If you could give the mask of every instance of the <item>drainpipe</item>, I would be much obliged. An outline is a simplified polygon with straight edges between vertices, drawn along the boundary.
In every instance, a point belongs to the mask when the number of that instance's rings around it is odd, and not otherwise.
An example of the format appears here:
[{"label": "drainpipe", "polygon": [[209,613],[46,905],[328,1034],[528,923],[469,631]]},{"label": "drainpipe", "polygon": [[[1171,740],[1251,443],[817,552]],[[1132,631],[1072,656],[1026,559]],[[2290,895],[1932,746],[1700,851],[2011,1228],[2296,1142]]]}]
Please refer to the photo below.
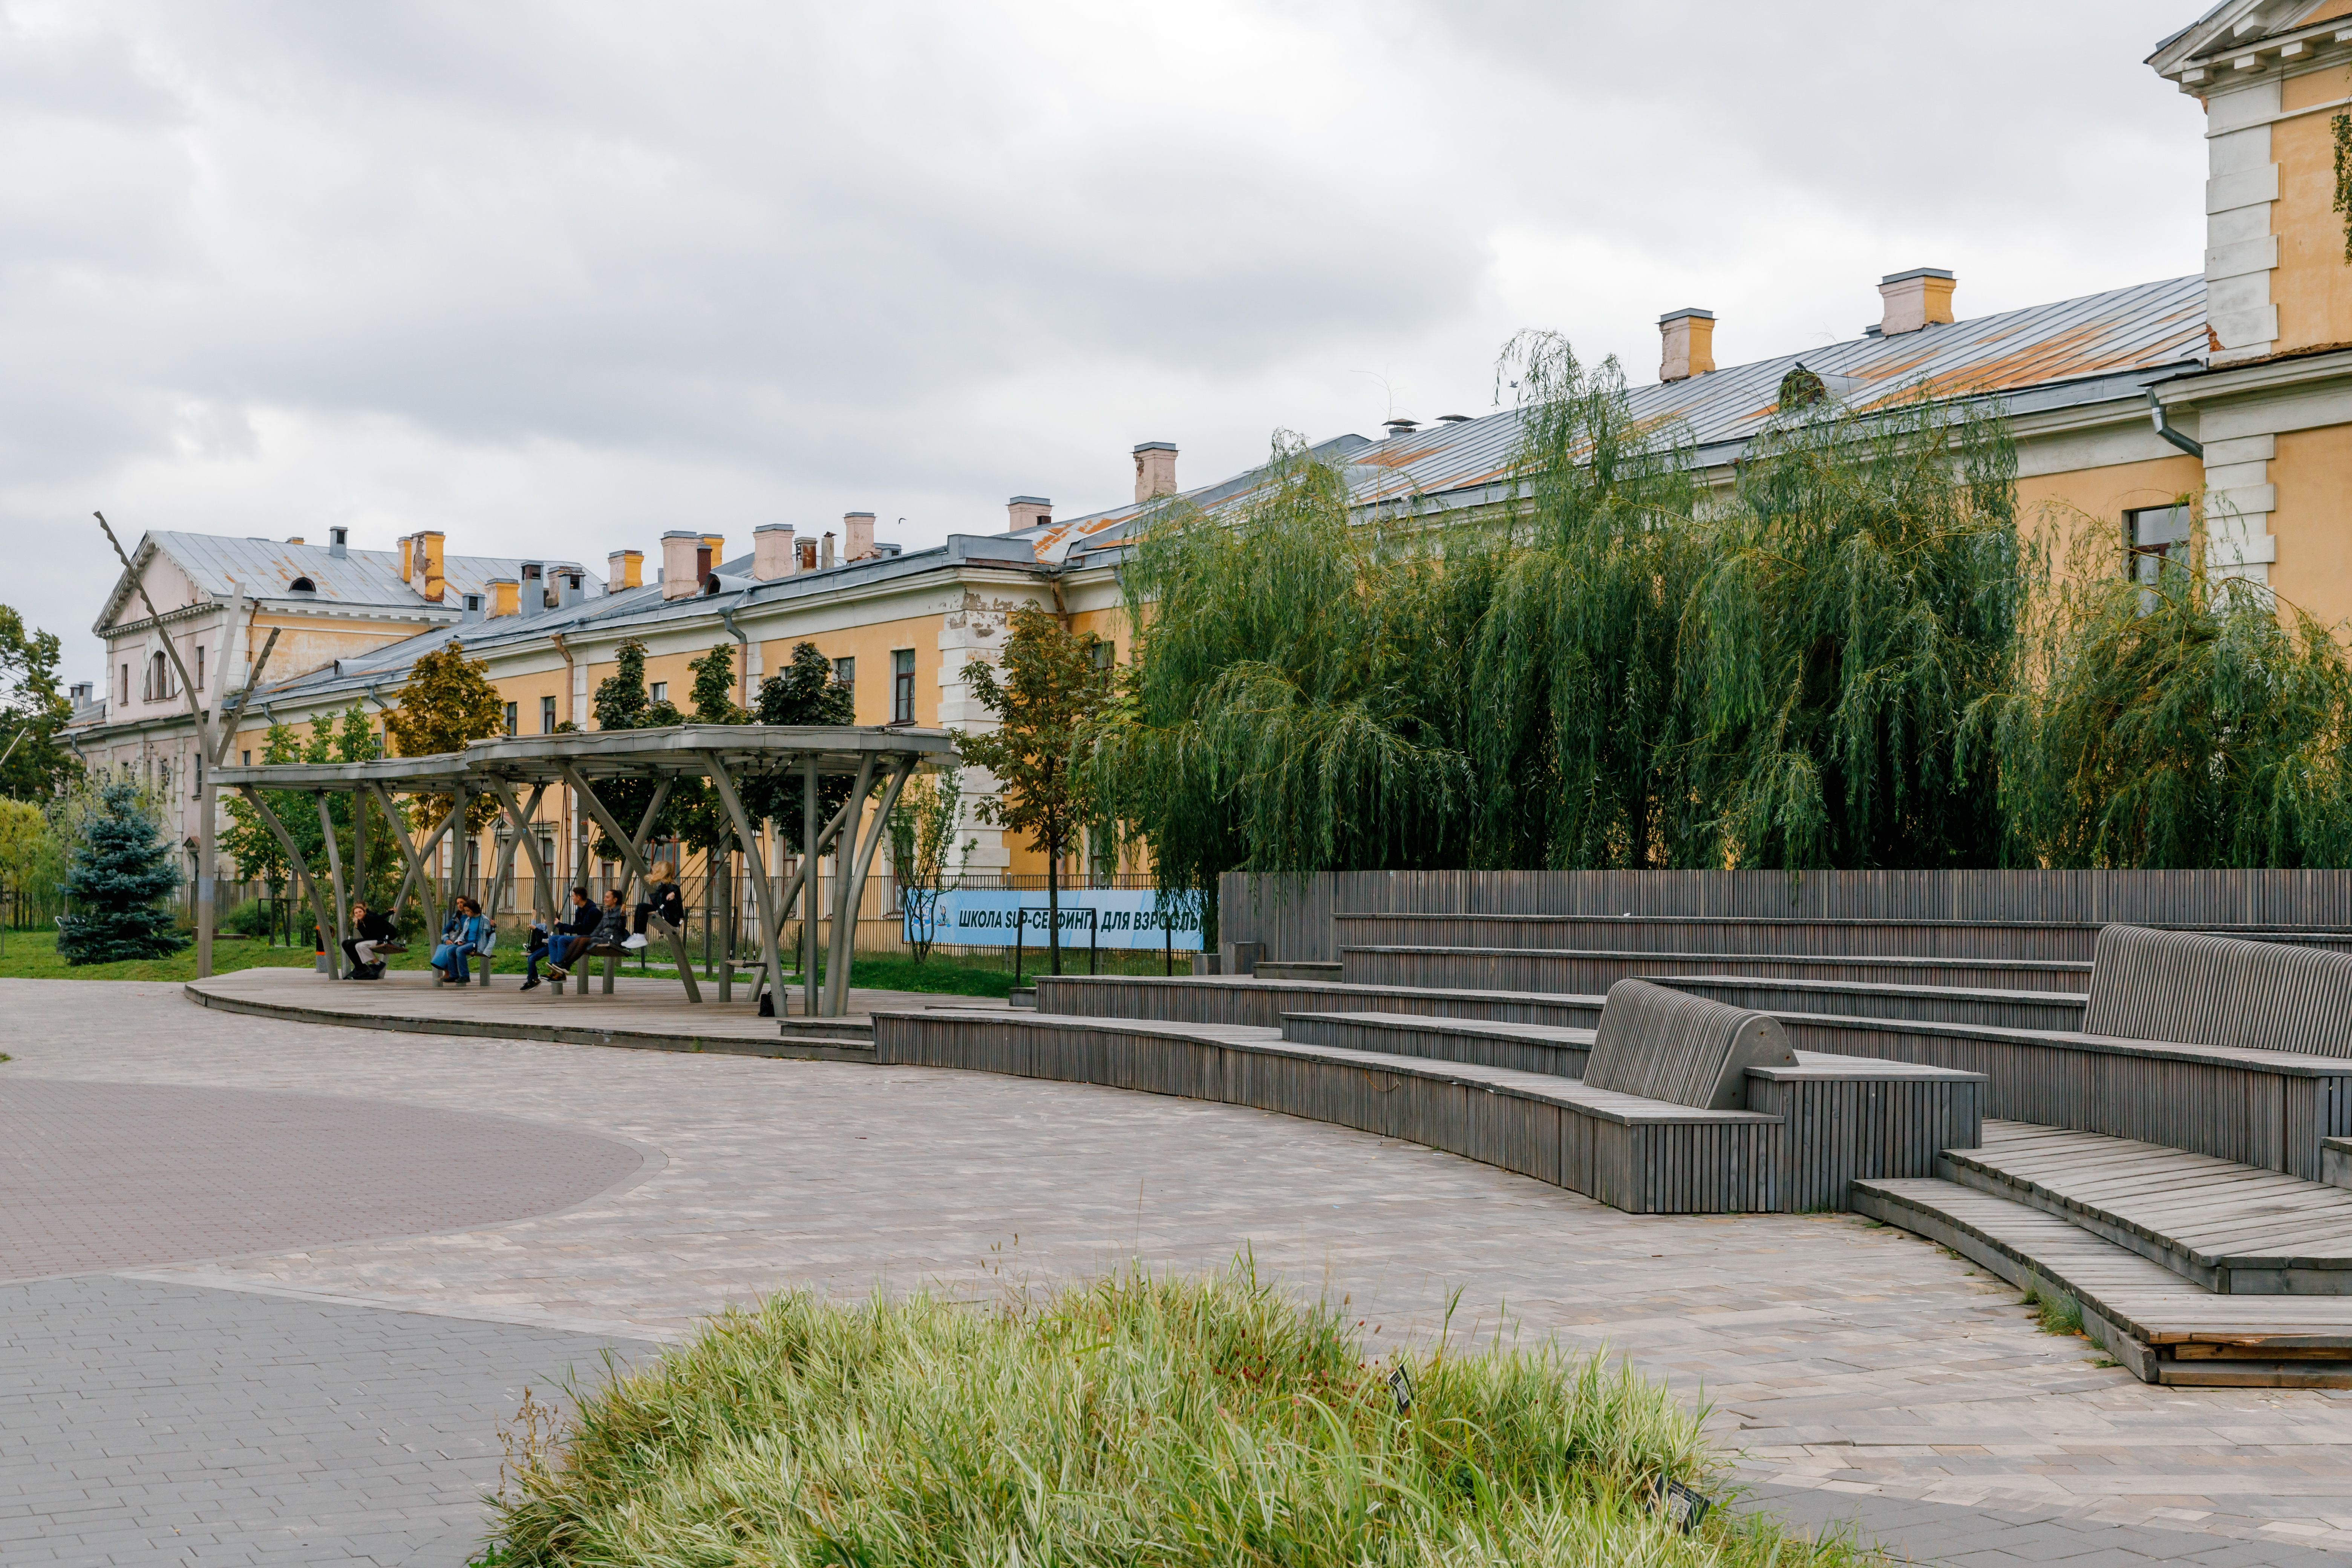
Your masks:
[{"label": "drainpipe", "polygon": [[742,696],[739,705],[748,710],[752,708],[748,637],[735,622],[732,607],[720,610],[720,617],[726,628],[739,641],[740,679]]},{"label": "drainpipe", "polygon": [[2202,458],[2203,449],[2201,443],[2173,428],[2168,422],[2168,411],[2159,400],[2156,390],[2150,387],[2147,395],[2154,429],[2160,437],[2189,455]]},{"label": "drainpipe", "polygon": [[[568,721],[578,727],[578,715],[573,697],[576,677],[574,658],[561,633],[550,631],[548,637],[565,663],[564,707]],[[568,782],[565,785],[565,844],[575,860],[581,858],[577,847],[582,835],[579,802]],[[569,872],[573,886],[583,885],[584,866],[574,864]]]}]

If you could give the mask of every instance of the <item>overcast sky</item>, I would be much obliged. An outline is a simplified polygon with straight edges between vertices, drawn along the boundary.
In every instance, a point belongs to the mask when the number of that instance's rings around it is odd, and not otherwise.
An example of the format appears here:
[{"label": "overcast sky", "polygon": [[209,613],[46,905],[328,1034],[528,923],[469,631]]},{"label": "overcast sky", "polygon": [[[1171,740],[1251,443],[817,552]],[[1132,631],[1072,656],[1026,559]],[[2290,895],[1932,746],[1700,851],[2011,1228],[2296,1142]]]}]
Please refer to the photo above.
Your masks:
[{"label": "overcast sky", "polygon": [[1878,315],[1877,278],[1919,264],[1952,268],[1964,317],[2200,268],[2201,112],[2140,61],[2198,8],[2105,0],[2024,3],[1528,4],[780,5],[503,0],[372,5],[0,0],[0,597],[66,637],[72,679],[96,670],[89,625],[115,570],[89,511],[124,527],[320,538],[336,522],[369,548],[431,525],[457,553],[520,552],[592,561],[687,525],[745,544],[760,521],[823,527],[858,509],[908,548],[1003,527],[1008,494],[1045,494],[1066,517],[1128,500],[1137,440],[1178,442],[1181,483],[1204,483],[1256,461],[1277,426],[1323,437],[1492,407],[1495,352],[1515,329],[1549,326],[1654,380],[1659,313],[1688,304],[1714,309],[1724,364],[1852,336]]}]

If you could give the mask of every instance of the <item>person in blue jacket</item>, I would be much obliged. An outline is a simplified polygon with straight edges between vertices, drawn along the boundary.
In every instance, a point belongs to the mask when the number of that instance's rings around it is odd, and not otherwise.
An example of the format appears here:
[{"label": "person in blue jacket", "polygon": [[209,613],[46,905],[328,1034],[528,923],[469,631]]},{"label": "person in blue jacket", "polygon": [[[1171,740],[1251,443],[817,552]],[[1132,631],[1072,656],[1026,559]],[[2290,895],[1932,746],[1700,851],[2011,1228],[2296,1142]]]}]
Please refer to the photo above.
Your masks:
[{"label": "person in blue jacket", "polygon": [[430,963],[444,972],[447,979],[462,985],[470,982],[467,957],[479,952],[487,929],[478,902],[462,894],[456,900],[453,912],[445,926]]}]

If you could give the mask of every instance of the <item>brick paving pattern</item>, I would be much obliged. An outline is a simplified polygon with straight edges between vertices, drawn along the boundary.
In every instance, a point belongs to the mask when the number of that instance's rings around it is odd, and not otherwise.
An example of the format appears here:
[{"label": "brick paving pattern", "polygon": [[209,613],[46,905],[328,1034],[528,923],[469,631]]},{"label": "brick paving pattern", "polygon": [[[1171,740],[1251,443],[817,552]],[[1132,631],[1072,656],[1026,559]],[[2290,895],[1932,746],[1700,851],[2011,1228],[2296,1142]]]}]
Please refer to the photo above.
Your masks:
[{"label": "brick paving pattern", "polygon": [[[19,1279],[478,1226],[564,1208],[638,1173],[641,1150],[614,1139],[536,1122],[364,1100],[232,1089],[46,1081],[13,1074],[0,1084],[0,1279]],[[241,1027],[221,1032],[228,1047]]]},{"label": "brick paving pattern", "polygon": [[590,1386],[602,1377],[607,1347],[625,1359],[650,1352],[639,1342],[98,1276],[0,1286],[0,1561],[11,1564],[185,1564],[192,1568],[258,1563],[461,1564],[478,1551],[485,1517],[481,1496],[499,1483],[499,1423],[513,1415],[526,1384],[545,1400],[572,1377]]},{"label": "brick paving pattern", "polygon": [[2095,1362],[2085,1342],[2040,1334],[2010,1289],[1916,1238],[1848,1216],[1634,1218],[1549,1187],[1423,1149],[1248,1110],[980,1075],[353,1031],[207,1014],[164,986],[113,985],[97,1012],[79,982],[3,982],[0,1005],[30,1026],[0,1086],[64,1079],[323,1092],[396,1105],[492,1112],[632,1140],[662,1152],[658,1170],[562,1212],[492,1226],[146,1271],[148,1279],[635,1339],[674,1340],[718,1307],[792,1285],[846,1295],[924,1284],[979,1292],[1087,1273],[1138,1256],[1155,1267],[1214,1267],[1248,1245],[1263,1270],[1348,1300],[1382,1340],[1433,1332],[1454,1287],[1463,1292],[1454,1327],[1607,1344],[1714,1406],[1713,1431],[1744,1454],[1748,1479],[1817,1506],[1855,1510],[1865,1527],[1976,1568],[2013,1561],[2302,1563],[2315,1547],[2352,1548],[2352,1395],[2321,1391],[2152,1389]]}]

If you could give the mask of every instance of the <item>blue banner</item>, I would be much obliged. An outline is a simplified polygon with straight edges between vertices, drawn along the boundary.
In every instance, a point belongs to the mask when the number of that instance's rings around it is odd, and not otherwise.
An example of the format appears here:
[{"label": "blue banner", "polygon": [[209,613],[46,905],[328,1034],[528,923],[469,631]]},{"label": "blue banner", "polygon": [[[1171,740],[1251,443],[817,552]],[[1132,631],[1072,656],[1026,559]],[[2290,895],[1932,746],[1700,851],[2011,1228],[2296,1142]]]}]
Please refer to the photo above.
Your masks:
[{"label": "blue banner", "polygon": [[[1066,949],[1093,947],[1198,952],[1202,944],[1201,901],[1197,896],[1177,896],[1162,910],[1160,896],[1151,889],[1076,889],[1063,891],[1058,898],[1062,945]],[[904,927],[907,940],[960,946],[1047,946],[1049,914],[1044,889],[998,890],[962,889],[931,894],[911,889],[905,896]]]}]

